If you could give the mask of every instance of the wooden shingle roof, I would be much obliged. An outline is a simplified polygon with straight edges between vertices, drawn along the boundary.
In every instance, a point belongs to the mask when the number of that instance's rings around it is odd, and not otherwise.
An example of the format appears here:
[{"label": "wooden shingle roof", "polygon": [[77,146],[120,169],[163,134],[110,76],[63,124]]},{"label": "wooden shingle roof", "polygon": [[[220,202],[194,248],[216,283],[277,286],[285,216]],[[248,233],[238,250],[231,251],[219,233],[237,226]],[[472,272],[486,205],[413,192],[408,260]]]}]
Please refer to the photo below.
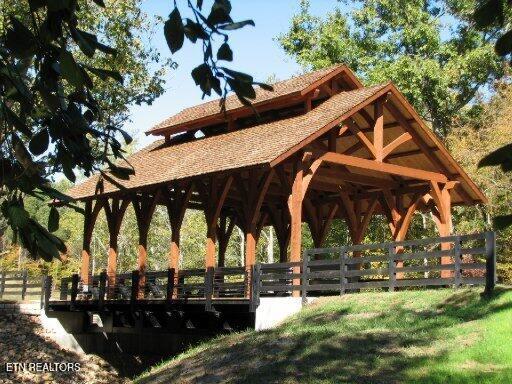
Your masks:
[{"label": "wooden shingle roof", "polygon": [[[350,111],[370,98],[382,93],[389,85],[384,84],[340,93],[333,96],[317,107],[305,114],[222,134],[173,145],[166,145],[164,140],[159,140],[129,157],[128,160],[135,170],[135,174],[128,180],[117,180],[127,189],[138,189],[144,187],[195,176],[271,163],[301,143],[327,127],[332,127],[342,121]],[[69,195],[75,199],[83,199],[95,195],[98,176],[93,176],[70,190]],[[104,180],[104,194],[118,191],[117,187]]]},{"label": "wooden shingle roof", "polygon": [[[348,77],[358,86],[362,86],[346,65],[336,65],[311,72],[272,84],[273,91],[268,91],[256,86],[256,97],[251,101],[254,107],[286,97],[291,97],[309,92],[311,87],[315,87],[318,82],[322,82],[328,79],[343,73]],[[187,108],[159,123],[146,132],[146,134],[163,134],[174,128],[211,117],[218,116],[223,118],[220,108],[219,99],[218,99]],[[240,109],[248,109],[248,107],[243,105],[235,95],[231,95],[226,98],[225,106],[228,113]]]}]

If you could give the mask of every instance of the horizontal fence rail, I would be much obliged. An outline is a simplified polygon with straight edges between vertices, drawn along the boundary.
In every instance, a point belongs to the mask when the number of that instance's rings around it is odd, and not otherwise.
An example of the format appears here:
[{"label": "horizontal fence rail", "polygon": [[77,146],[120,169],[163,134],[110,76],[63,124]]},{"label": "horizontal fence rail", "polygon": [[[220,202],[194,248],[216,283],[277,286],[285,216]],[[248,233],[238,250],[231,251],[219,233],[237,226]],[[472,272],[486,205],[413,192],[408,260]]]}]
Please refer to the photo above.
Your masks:
[{"label": "horizontal fence rail", "polygon": [[276,296],[301,295],[304,301],[309,296],[316,296],[337,293],[342,294],[348,291],[354,292],[363,289],[387,289],[391,292],[397,288],[414,287],[477,285],[486,285],[486,291],[493,290],[496,280],[495,232],[486,232],[478,234],[463,235],[386,243],[324,248],[305,250],[302,262],[293,262],[274,264],[261,264],[257,269],[258,281],[255,287],[254,296]]},{"label": "horizontal fence rail", "polygon": [[[305,250],[303,261],[266,264],[257,264],[249,270],[242,267],[229,268],[225,267],[202,269],[152,271],[127,273],[109,277],[105,272],[89,277],[86,282],[80,281],[78,275],[62,279],[58,288],[60,301],[69,301],[72,308],[79,303],[94,302],[101,308],[108,302],[116,301],[134,304],[152,300],[171,301],[188,300],[202,300],[207,310],[212,310],[213,303],[219,299],[242,299],[249,300],[252,310],[258,306],[260,297],[271,296],[301,296],[305,301],[307,297],[358,291],[362,289],[387,289],[391,291],[402,288],[414,287],[477,285],[485,285],[487,291],[493,290],[496,279],[495,235],[493,231],[479,234],[462,235],[376,244],[367,244]],[[51,280],[43,285],[49,299],[52,292]]]},{"label": "horizontal fence rail", "polygon": [[[249,274],[244,267],[229,268],[219,267],[204,269],[186,269],[176,272],[172,269],[164,271],[147,271],[143,273],[136,271],[117,275],[109,278],[105,272],[88,277],[87,281],[79,281],[79,276],[75,275],[61,279],[59,287],[52,287],[50,282],[49,301],[69,301],[72,308],[81,303],[94,302],[101,308],[108,302],[114,301],[136,303],[153,300],[172,301],[201,299],[205,301],[206,309],[211,311],[213,302],[217,299],[248,299]],[[55,289],[58,290],[58,300],[55,296]]]},{"label": "horizontal fence rail", "polygon": [[31,301],[38,300],[42,297],[44,282],[44,277],[38,277],[30,276],[27,270],[21,271],[8,271],[0,272],[0,300],[25,301],[29,300]]}]

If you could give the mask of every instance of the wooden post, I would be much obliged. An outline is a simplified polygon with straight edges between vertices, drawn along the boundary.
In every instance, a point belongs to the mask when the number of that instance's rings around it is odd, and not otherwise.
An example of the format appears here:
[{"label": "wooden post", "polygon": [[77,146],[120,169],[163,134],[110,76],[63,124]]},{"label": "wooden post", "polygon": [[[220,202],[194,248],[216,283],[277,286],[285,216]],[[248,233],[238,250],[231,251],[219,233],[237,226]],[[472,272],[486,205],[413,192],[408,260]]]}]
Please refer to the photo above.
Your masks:
[{"label": "wooden post", "polygon": [[347,280],[346,276],[347,272],[347,264],[346,266],[347,252],[346,247],[341,247],[340,250],[340,295],[344,294],[346,290]]},{"label": "wooden post", "polygon": [[21,296],[21,300],[24,301],[26,296],[27,284],[27,280],[28,274],[27,270],[24,270],[22,273],[22,285]]},{"label": "wooden post", "polygon": [[184,184],[178,183],[171,186],[172,190],[166,187],[164,197],[166,201],[166,206],[171,227],[171,242],[168,267],[174,271],[174,278],[176,279],[179,275],[180,243],[180,233],[182,224],[186,210],[193,192],[194,184],[190,183]]},{"label": "wooden post", "polygon": [[302,275],[302,302],[304,305],[307,301],[307,288],[309,285],[309,268],[308,264],[309,258],[309,254],[308,250],[304,250],[303,254]]},{"label": "wooden post", "polygon": [[255,264],[251,271],[251,277],[250,281],[251,289],[251,295],[250,297],[251,299],[250,309],[253,313],[259,305],[260,297],[260,289],[261,281],[260,283],[261,273],[261,264]]},{"label": "wooden post", "polygon": [[104,206],[109,232],[109,246],[107,264],[108,288],[107,296],[110,298],[114,294],[116,282],[117,260],[118,236],[123,218],[130,201],[131,200],[121,200],[114,198],[111,202],[105,201]]},{"label": "wooden post", "polygon": [[144,297],[144,291],[140,292],[141,289],[140,284],[140,271],[138,270],[134,270],[132,271],[131,282],[131,289],[130,304],[133,310],[135,306],[136,302],[140,297],[140,296]]},{"label": "wooden post", "polygon": [[486,280],[485,293],[490,294],[494,289],[496,281],[496,241],[495,232],[488,231],[490,232],[485,232],[486,268]]},{"label": "wooden post", "polygon": [[[437,211],[433,211],[433,217],[437,227],[440,237],[445,237],[450,235],[452,231],[451,202],[450,191],[447,185],[446,185],[441,189],[438,183],[430,181],[431,189],[430,194],[435,203]],[[452,264],[452,256],[441,256],[441,265]],[[453,271],[447,270],[441,270],[441,278],[451,278],[453,275]],[[443,242],[441,245],[441,251],[447,251],[452,249],[452,244],[449,242]]]},{"label": "wooden post", "polygon": [[106,292],[107,276],[107,272],[104,270],[100,273],[99,278],[99,289],[98,304],[98,308],[103,309]]},{"label": "wooden post", "polygon": [[[302,227],[302,204],[303,196],[302,192],[303,172],[303,161],[298,161],[294,167],[294,176],[290,195],[288,201],[288,205],[290,213],[290,223],[291,221],[290,230],[291,231],[290,238],[290,262],[296,262],[300,261],[301,253]],[[300,285],[300,279],[293,279],[293,285]],[[299,292],[295,290],[291,293],[293,297],[299,297]],[[301,267],[295,267],[292,273],[299,273]]]},{"label": "wooden post", "polygon": [[172,267],[167,270],[167,283],[166,296],[166,300],[169,302],[175,295],[174,290],[175,292],[175,271]]},{"label": "wooden post", "polygon": [[83,242],[81,256],[81,261],[80,278],[84,285],[88,286],[90,283],[89,279],[90,263],[90,246],[92,238],[93,231],[97,217],[102,207],[102,201],[96,201],[93,207],[93,201],[89,200],[85,204],[83,236]]},{"label": "wooden post", "polygon": [[0,300],[3,297],[5,289],[5,286],[6,274],[4,271],[1,275],[0,286]]},{"label": "wooden post", "polygon": [[226,198],[233,180],[233,176],[229,176],[223,180],[211,176],[208,187],[202,184],[197,184],[201,196],[205,207],[204,211],[206,220],[207,228],[206,254],[205,261],[205,268],[215,267],[216,241],[217,222]]},{"label": "wooden post", "polygon": [[45,313],[48,313],[49,306],[49,302],[51,297],[52,283],[53,280],[51,275],[50,277],[49,275],[45,277],[44,292],[44,309]]},{"label": "wooden post", "polygon": [[396,273],[396,264],[395,259],[396,253],[394,244],[390,244],[388,247],[388,256],[389,254],[388,263],[389,285],[389,291],[391,292],[395,290],[396,282],[397,278]]},{"label": "wooden post", "polygon": [[71,299],[70,303],[71,309],[74,309],[76,304],[76,300],[78,292],[78,288],[79,276],[78,274],[73,274],[71,278]]},{"label": "wooden post", "polygon": [[461,241],[460,236],[457,236],[457,237],[454,243],[454,281],[455,279],[454,284],[457,289],[461,286],[461,280],[462,276],[461,271],[461,261],[462,256],[461,247]]},{"label": "wooden post", "polygon": [[204,285],[205,303],[205,310],[208,311],[212,311],[213,307],[212,308],[212,304],[214,277],[214,267],[207,267],[205,275]]}]

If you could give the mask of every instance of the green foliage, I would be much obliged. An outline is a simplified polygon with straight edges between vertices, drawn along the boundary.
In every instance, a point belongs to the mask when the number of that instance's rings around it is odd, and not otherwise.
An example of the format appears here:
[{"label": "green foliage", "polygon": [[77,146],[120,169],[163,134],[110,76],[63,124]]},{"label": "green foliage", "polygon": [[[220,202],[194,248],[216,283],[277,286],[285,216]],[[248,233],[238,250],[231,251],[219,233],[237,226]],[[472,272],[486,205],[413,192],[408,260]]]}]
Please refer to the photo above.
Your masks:
[{"label": "green foliage", "polygon": [[[474,18],[477,26],[483,30],[493,29],[496,25],[502,28],[506,27],[510,28],[497,39],[495,46],[495,50],[498,55],[511,58],[512,54],[512,30],[510,26],[512,22],[512,2],[501,0],[489,0],[481,2],[474,14]],[[479,163],[479,167],[494,166],[499,165],[504,172],[508,172],[512,171],[512,144],[507,144],[486,155]],[[512,223],[512,214],[503,214],[495,217],[494,221],[496,228],[503,229],[509,227]]]},{"label": "green foliage", "polygon": [[[122,140],[128,143],[132,139],[120,127],[128,119],[127,111],[131,103],[149,103],[162,93],[162,70],[151,73],[148,66],[158,60],[158,55],[142,45],[141,36],[138,31],[151,25],[145,15],[139,11],[139,0],[121,0],[104,9],[99,6],[103,2],[75,1],[58,2],[48,1],[15,1],[7,0],[2,3],[2,19],[0,25],[0,133],[1,169],[0,179],[2,215],[13,230],[14,236],[31,255],[48,261],[67,251],[64,242],[53,234],[59,226],[59,215],[56,208],[47,211],[48,217],[35,219],[25,208],[26,195],[46,202],[58,200],[65,205],[70,205],[69,199],[50,185],[53,175],[61,171],[70,181],[75,181],[77,170],[87,175],[100,171],[106,162],[114,173],[134,173],[123,168],[108,159],[123,159]],[[116,49],[100,41],[106,38]]]},{"label": "green foliage", "polygon": [[494,53],[494,43],[497,26],[481,33],[472,27],[471,17],[475,4],[474,0],[446,1],[373,0],[369,1],[357,1],[348,13],[337,8],[324,19],[312,15],[309,10],[309,1],[301,0],[301,12],[293,17],[288,32],[278,38],[285,51],[306,67],[321,68],[336,63],[344,63],[356,71],[365,84],[372,84],[393,81],[424,118],[431,123],[434,131],[444,136],[449,132],[452,123],[465,113],[465,109],[483,87],[503,75],[501,59]]},{"label": "green foliage", "polygon": [[[195,82],[203,92],[203,97],[212,95],[212,91],[222,97],[220,102],[221,110],[225,110],[225,98],[230,91],[234,92],[240,101],[245,105],[250,105],[255,96],[254,84],[268,88],[272,88],[267,85],[256,82],[250,75],[232,70],[223,66],[218,65],[218,61],[233,61],[233,53],[228,43],[229,39],[229,32],[248,26],[255,26],[254,22],[250,20],[234,22],[230,15],[232,8],[230,0],[214,0],[208,15],[202,13],[203,1],[199,0],[195,4],[190,0],[186,0],[192,18],[186,18],[185,23],[175,1],[175,6],[164,25],[164,33],[168,46],[173,54],[182,48],[186,37],[192,44],[201,41],[203,52],[203,62],[192,70],[191,75]],[[213,45],[217,36],[224,42],[217,48]]]}]

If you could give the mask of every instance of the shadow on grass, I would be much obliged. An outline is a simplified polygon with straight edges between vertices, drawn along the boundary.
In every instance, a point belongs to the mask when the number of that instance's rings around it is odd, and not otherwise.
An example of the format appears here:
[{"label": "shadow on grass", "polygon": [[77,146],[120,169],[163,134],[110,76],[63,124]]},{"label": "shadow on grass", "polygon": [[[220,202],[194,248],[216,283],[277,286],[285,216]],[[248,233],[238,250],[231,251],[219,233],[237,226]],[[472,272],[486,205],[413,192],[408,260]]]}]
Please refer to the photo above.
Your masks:
[{"label": "shadow on grass", "polygon": [[[170,364],[146,377],[139,379],[139,383],[220,383],[390,383],[411,382],[407,373],[414,369],[421,373],[415,382],[443,383],[448,382],[501,382],[492,376],[501,372],[450,372],[449,381],[445,373],[434,372],[430,377],[430,364],[442,363],[451,349],[463,342],[449,332],[449,328],[471,322],[512,308],[512,301],[499,302],[500,297],[511,289],[499,288],[490,296],[483,298],[474,290],[462,290],[431,306],[417,309],[403,301],[382,307],[382,311],[363,313],[351,313],[350,307],[342,302],[325,308],[310,308],[291,322],[271,331],[255,333],[251,332],[219,339],[204,351]],[[392,296],[381,296],[385,301]]]}]

